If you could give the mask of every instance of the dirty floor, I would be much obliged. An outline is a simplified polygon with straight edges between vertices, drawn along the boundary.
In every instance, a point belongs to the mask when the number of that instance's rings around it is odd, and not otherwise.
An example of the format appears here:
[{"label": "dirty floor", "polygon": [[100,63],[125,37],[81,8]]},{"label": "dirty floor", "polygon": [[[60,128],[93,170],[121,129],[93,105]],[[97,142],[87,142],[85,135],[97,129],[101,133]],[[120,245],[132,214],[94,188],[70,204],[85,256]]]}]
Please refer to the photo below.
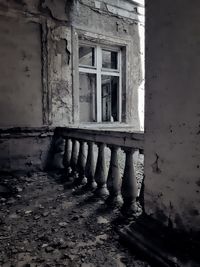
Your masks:
[{"label": "dirty floor", "polygon": [[65,183],[61,182],[61,174],[55,174],[37,173],[39,174],[19,175],[2,175],[0,187],[0,267],[25,267],[48,266],[52,267],[56,266],[83,267],[122,267],[126,266],[147,267],[151,267],[146,262],[138,258],[119,242],[116,228],[124,226],[120,224],[120,214],[118,210],[108,209],[102,200],[94,199],[92,193],[79,190],[75,191],[71,188],[69,182]]}]

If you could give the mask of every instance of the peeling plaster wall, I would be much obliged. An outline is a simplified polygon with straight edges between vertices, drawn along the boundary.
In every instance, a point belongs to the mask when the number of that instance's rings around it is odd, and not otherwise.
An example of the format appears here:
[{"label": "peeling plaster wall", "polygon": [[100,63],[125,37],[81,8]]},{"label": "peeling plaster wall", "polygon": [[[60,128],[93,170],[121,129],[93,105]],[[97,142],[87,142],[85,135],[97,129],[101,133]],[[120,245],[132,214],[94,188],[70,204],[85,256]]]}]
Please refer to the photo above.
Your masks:
[{"label": "peeling plaster wall", "polygon": [[200,40],[200,2],[197,0],[175,0],[161,1],[157,0],[151,1],[147,1],[146,16],[146,106],[145,150],[145,209],[146,213],[172,228],[190,231],[200,231],[200,111],[199,107],[200,99],[200,92],[199,88],[200,80],[199,72],[200,66],[200,52],[199,48]]},{"label": "peeling plaster wall", "polygon": [[1,95],[0,104],[0,127],[9,127],[18,126],[33,127],[47,125],[64,126],[72,122],[72,103],[71,46],[71,27],[67,24],[68,18],[68,5],[66,0],[52,1],[45,0],[35,1],[12,0],[10,1],[0,0],[1,38],[0,48],[1,60],[1,64],[0,68],[2,75],[0,83],[0,91]]},{"label": "peeling plaster wall", "polygon": [[[38,127],[42,129],[45,126],[55,125],[56,126],[66,125],[72,122],[72,88],[71,65],[71,26],[67,25],[68,15],[66,8],[67,1],[63,0],[58,1],[32,0],[28,1],[18,0],[9,0],[11,1],[0,0],[0,54],[1,58],[0,69],[1,74],[0,87],[0,128],[7,129],[11,127],[19,127],[14,130],[8,130],[6,135],[0,135],[0,170],[42,170],[46,166],[48,154],[52,143],[51,131],[47,130],[47,134],[41,137],[37,135]],[[15,134],[20,132],[16,139]],[[33,134],[27,133],[27,129]],[[21,130],[20,127],[26,127]]]},{"label": "peeling plaster wall", "polygon": [[[0,87],[0,128],[19,127],[27,127],[34,132],[37,127],[64,126],[74,123],[74,93],[72,77],[74,73],[74,66],[72,66],[73,53],[72,44],[72,30],[77,29],[106,36],[130,41],[130,62],[127,66],[127,70],[132,78],[127,87],[130,93],[125,95],[127,103],[126,108],[127,122],[134,125],[136,130],[140,129],[141,125],[138,112],[138,90],[143,78],[140,54],[140,48],[139,27],[143,27],[143,8],[124,0],[124,6],[121,1],[105,0],[31,0],[0,0],[0,54],[1,58],[0,69],[1,74]],[[51,143],[51,137],[43,137],[44,147],[33,134],[26,139],[26,131],[22,136],[15,140],[12,136],[8,138],[0,136],[0,169],[26,169],[30,165],[32,169],[44,166],[44,157],[39,155],[45,152]],[[28,165],[30,158],[33,162]]]},{"label": "peeling plaster wall", "polygon": [[97,34],[98,41],[101,42],[104,36],[118,38],[125,41],[130,41],[130,46],[128,51],[127,49],[127,58],[129,61],[126,67],[126,62],[123,62],[125,71],[130,73],[130,79],[126,82],[127,89],[125,97],[126,101],[126,107],[125,111],[126,115],[126,122],[132,125],[135,131],[143,130],[144,126],[144,104],[142,101],[142,97],[144,97],[144,67],[142,63],[144,56],[142,45],[144,38],[143,34],[144,30],[144,8],[141,8],[127,1],[101,0],[102,1],[86,0],[77,0],[72,7],[72,11],[70,14],[70,19],[73,27],[80,30]]},{"label": "peeling plaster wall", "polygon": [[64,26],[59,26],[55,27],[54,25],[49,25],[50,37],[51,42],[50,43],[49,52],[50,56],[49,65],[49,84],[51,92],[52,101],[51,112],[52,116],[51,119],[52,125],[57,126],[61,126],[59,125],[65,126],[72,122],[73,117],[72,110],[72,80],[71,57],[71,29]]},{"label": "peeling plaster wall", "polygon": [[47,10],[54,19],[62,21],[68,21],[68,18],[66,10],[68,1],[64,0],[58,0],[54,1],[50,0],[44,0],[42,1],[41,2],[41,6],[43,10]]},{"label": "peeling plaster wall", "polygon": [[[140,42],[139,28],[144,27],[138,20],[142,21],[144,17],[140,7],[125,0],[123,6],[121,1],[115,1],[111,0],[103,1],[85,0],[71,1],[61,0],[57,1],[41,0],[34,1],[12,0],[8,1],[0,0],[0,12],[4,14],[3,19],[8,28],[13,28],[10,23],[11,17],[16,20],[15,29],[16,34],[13,39],[18,35],[18,42],[17,44],[20,50],[21,42],[27,35],[29,39],[33,38],[33,44],[23,43],[27,50],[32,51],[35,57],[35,62],[32,67],[31,72],[35,72],[33,77],[29,77],[28,84],[26,82],[25,76],[16,69],[12,70],[13,63],[19,64],[20,69],[22,65],[18,60],[17,55],[12,56],[12,53],[19,52],[12,50],[10,62],[12,73],[10,72],[14,82],[18,79],[22,82],[19,86],[22,95],[25,92],[30,99],[29,104],[27,98],[22,106],[20,101],[12,103],[12,95],[8,97],[6,106],[10,106],[16,115],[14,119],[15,125],[5,117],[3,124],[0,120],[0,127],[19,126],[34,126],[45,125],[64,126],[74,122],[73,105],[72,64],[72,59],[73,55],[71,49],[72,36],[71,35],[71,27],[95,33],[103,34],[105,36],[117,37],[123,40],[131,40],[131,46],[129,54],[130,62],[126,71],[130,73],[131,80],[127,86],[126,102],[127,102],[125,111],[127,115],[126,121],[135,126],[135,130],[143,129],[143,115],[138,113],[138,101],[142,103],[138,94],[138,89],[141,85],[144,76],[140,54],[142,54]],[[26,35],[24,30],[21,34],[16,33],[21,30],[19,20],[23,17],[30,17],[34,23],[28,23],[24,20],[27,25],[33,25],[37,30],[37,37],[30,26]],[[10,52],[8,48],[4,52],[6,60]],[[13,84],[4,84],[11,90]],[[4,33],[3,39],[9,38],[8,34]],[[27,87],[29,87],[32,94],[28,94]],[[30,67],[26,66],[25,71],[29,71]],[[38,48],[32,46],[37,43]],[[24,115],[20,116],[20,112]]]}]

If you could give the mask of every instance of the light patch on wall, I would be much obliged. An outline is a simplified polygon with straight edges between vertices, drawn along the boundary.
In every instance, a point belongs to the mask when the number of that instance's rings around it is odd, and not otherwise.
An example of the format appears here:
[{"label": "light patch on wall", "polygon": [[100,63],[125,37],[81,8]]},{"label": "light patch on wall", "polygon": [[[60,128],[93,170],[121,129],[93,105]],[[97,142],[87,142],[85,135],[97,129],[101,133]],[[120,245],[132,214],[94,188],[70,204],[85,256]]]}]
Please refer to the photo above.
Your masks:
[{"label": "light patch on wall", "polygon": [[140,123],[140,130],[143,131],[144,131],[144,110],[145,106],[144,102],[145,94],[145,65],[144,67],[145,59],[145,50],[144,46],[145,42],[145,29],[144,25],[140,24],[138,26],[139,39],[140,43],[140,56],[142,81],[141,82],[138,89],[138,111]]},{"label": "light patch on wall", "polygon": [[101,5],[101,2],[97,1],[95,1],[95,8],[100,9]]}]

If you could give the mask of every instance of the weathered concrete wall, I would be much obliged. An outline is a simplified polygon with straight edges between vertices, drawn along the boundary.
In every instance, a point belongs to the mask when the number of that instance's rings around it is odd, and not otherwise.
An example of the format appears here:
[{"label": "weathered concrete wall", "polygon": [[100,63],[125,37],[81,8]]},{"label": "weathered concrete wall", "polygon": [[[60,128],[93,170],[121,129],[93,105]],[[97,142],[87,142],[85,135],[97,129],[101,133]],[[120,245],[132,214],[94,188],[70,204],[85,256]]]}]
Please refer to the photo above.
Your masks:
[{"label": "weathered concrete wall", "polygon": [[0,170],[8,171],[13,170],[11,171],[20,170],[24,170],[28,171],[35,170],[41,171],[48,167],[49,164],[51,164],[52,160],[49,154],[52,148],[51,147],[53,134],[53,129],[51,130],[47,128],[41,127],[43,128],[16,128],[1,130],[0,133]]},{"label": "weathered concrete wall", "polygon": [[66,8],[65,10],[66,1],[61,1],[56,5],[51,1],[4,1],[0,0],[0,53],[1,59],[0,70],[1,74],[0,85],[0,127],[4,129],[10,127],[29,127],[24,129],[7,130],[7,133],[0,136],[0,170],[42,170],[47,166],[49,158],[48,154],[51,149],[52,139],[52,131],[47,130],[43,131],[43,125],[68,125],[72,120],[72,98],[71,55],[71,35],[70,26],[66,25],[67,19]]},{"label": "weathered concrete wall", "polygon": [[71,28],[64,26],[56,26],[53,22],[53,25],[49,25],[49,39],[50,37],[49,46],[49,67],[48,65],[49,73],[49,89],[51,93],[51,100],[50,115],[51,113],[50,123],[55,126],[59,126],[61,125],[65,126],[73,122],[72,97],[73,94],[72,83],[71,52]]},{"label": "weathered concrete wall", "polygon": [[[19,126],[38,126],[47,125],[64,126],[74,121],[73,101],[72,68],[72,55],[71,44],[72,40],[71,31],[71,26],[76,29],[100,34],[104,36],[121,38],[121,40],[130,40],[130,47],[125,57],[129,60],[125,70],[129,75],[130,79],[123,85],[127,88],[124,96],[126,100],[126,106],[124,110],[126,114],[125,120],[135,126],[135,130],[140,130],[140,120],[142,120],[142,115],[138,116],[138,88],[142,82],[143,76],[142,71],[139,29],[143,27],[142,23],[144,19],[143,10],[139,7],[126,1],[123,2],[110,0],[104,1],[85,0],[71,1],[62,0],[56,1],[41,0],[33,1],[18,1],[14,0],[10,1],[0,0],[0,6],[2,26],[1,38],[5,40],[0,47],[0,51],[6,64],[2,64],[2,73],[5,73],[1,88],[2,100],[2,113],[7,113],[0,122],[0,127]],[[12,101],[18,93],[18,101]],[[20,95],[23,96],[23,105],[21,104]],[[14,82],[19,88],[13,89]],[[9,116],[11,112],[15,113],[15,116]],[[12,76],[12,81],[6,78]],[[14,45],[16,49],[12,49]],[[8,28],[11,29],[9,33]]]},{"label": "weathered concrete wall", "polygon": [[[97,39],[100,44],[105,39],[111,37],[117,38],[122,40],[121,46],[123,46],[123,41],[127,50],[126,55],[122,55],[127,58],[123,63],[124,71],[128,74],[128,78],[123,86],[127,88],[124,93],[125,102],[124,121],[132,125],[135,131],[143,130],[144,124],[144,105],[141,98],[144,91],[141,85],[144,79],[144,69],[141,62],[145,59],[141,43],[144,41],[144,37],[141,32],[144,28],[144,9],[138,7],[126,1],[115,1],[111,0],[107,1],[78,0],[72,7],[70,18],[73,28],[88,32],[95,33],[96,37],[93,40]],[[127,47],[127,42],[131,43]],[[141,34],[143,39],[141,42]]]},{"label": "weathered concrete wall", "polygon": [[[105,1],[85,0],[32,0],[28,1],[20,0],[0,0],[0,54],[1,58],[0,69],[1,74],[0,87],[0,128],[21,127],[33,127],[54,126],[65,126],[75,122],[74,107],[76,96],[73,82],[78,78],[71,79],[74,74],[72,42],[73,38],[72,34],[75,29],[106,36],[105,38],[116,37],[121,40],[125,40],[130,42],[126,57],[131,59],[125,68],[131,79],[123,84],[128,86],[124,96],[127,103],[124,111],[127,115],[126,121],[134,125],[136,130],[140,130],[140,124],[138,112],[138,88],[142,81],[140,50],[140,41],[138,29],[143,23],[142,8],[125,1],[123,6],[121,1],[109,0]],[[1,161],[0,165],[1,169],[25,168],[32,154],[35,168],[38,164],[36,158],[42,152],[34,136],[29,136],[28,139],[19,138],[15,140],[10,137],[1,139],[0,154]],[[44,154],[50,140],[44,140],[43,150]]]},{"label": "weathered concrete wall", "polygon": [[40,127],[52,125],[68,125],[72,120],[72,92],[71,57],[71,30],[70,25],[67,25],[68,16],[66,11],[67,5],[67,1],[61,0],[56,2],[52,1],[6,1],[0,0],[0,54],[1,58],[0,69],[1,74],[0,87],[0,127],[4,129],[10,127],[29,127],[31,135],[26,131],[20,130],[21,134],[16,137],[12,130],[10,134],[0,137],[0,170],[41,170],[46,166],[48,154],[51,144],[51,132],[47,133],[47,136],[38,136],[36,127]]},{"label": "weathered concrete wall", "polygon": [[42,88],[41,65],[41,52],[40,25],[32,22],[28,22],[22,19],[16,18],[6,18],[0,15],[0,56],[1,60],[0,69],[1,76],[0,83],[0,114],[1,119],[0,124],[1,126],[38,126],[42,125]]},{"label": "weathered concrete wall", "polygon": [[0,0],[0,13],[1,41],[0,45],[1,63],[0,69],[2,76],[0,84],[1,102],[1,113],[0,127],[26,126],[59,125],[68,125],[72,120],[72,92],[71,57],[71,30],[70,25],[67,25],[68,16],[66,12],[67,1],[61,0],[55,4],[54,1],[16,1],[6,1]]},{"label": "weathered concrete wall", "polygon": [[200,230],[200,111],[199,107],[200,99],[200,92],[199,88],[200,80],[199,72],[200,66],[200,30],[199,26],[200,20],[200,2],[197,0],[175,0],[161,1],[157,0],[153,1],[148,0],[146,11],[146,113],[145,122],[146,124],[145,135],[145,209],[146,213],[173,228],[180,229],[198,231]]}]

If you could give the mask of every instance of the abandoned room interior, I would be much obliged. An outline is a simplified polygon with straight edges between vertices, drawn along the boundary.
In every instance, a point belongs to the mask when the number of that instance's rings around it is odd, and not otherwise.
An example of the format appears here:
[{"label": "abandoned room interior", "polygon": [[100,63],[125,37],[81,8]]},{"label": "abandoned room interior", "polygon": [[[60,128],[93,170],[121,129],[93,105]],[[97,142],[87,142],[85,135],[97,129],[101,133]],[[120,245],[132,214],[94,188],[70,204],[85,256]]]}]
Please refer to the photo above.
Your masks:
[{"label": "abandoned room interior", "polygon": [[0,0],[0,267],[52,267],[56,266],[83,267],[160,267],[200,267],[200,94],[199,86],[200,50],[200,2],[196,0],[100,0]]}]

